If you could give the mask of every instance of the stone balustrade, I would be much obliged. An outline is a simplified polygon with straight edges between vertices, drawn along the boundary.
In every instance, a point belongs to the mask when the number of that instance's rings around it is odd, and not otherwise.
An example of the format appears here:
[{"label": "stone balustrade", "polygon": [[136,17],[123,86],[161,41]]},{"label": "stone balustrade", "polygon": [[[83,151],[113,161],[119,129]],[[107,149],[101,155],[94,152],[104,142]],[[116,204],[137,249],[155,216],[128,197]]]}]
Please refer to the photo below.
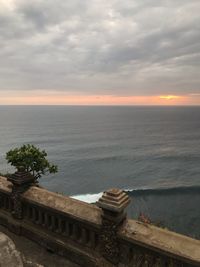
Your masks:
[{"label": "stone balustrade", "polygon": [[106,191],[97,203],[97,205],[85,203],[47,190],[39,187],[33,186],[31,177],[22,173],[17,173],[8,180],[4,177],[0,177],[0,224],[17,234],[22,235],[36,242],[49,250],[59,254],[84,267],[110,267],[114,266],[125,267],[183,267],[200,266],[200,241],[147,224],[132,220],[127,219],[125,209],[130,201],[128,196],[122,191],[117,189],[113,189]]}]

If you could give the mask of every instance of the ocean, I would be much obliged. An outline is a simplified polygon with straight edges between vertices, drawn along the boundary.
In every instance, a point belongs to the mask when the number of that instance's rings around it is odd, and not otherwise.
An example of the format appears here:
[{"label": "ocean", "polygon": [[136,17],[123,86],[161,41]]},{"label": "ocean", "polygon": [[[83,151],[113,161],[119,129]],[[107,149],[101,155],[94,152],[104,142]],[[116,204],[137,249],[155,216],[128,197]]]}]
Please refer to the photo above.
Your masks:
[{"label": "ocean", "polygon": [[115,187],[126,190],[132,200],[128,210],[128,217],[133,218],[138,218],[139,214],[143,213],[155,223],[159,223],[168,229],[200,239],[200,214],[199,210],[200,196],[200,107],[163,107],[93,106],[0,106],[0,172],[4,173],[14,171],[6,162],[5,155],[8,150],[29,143],[33,144],[47,151],[49,160],[58,165],[59,170],[57,174],[46,176],[40,179],[40,184],[49,190],[72,196],[87,202],[95,202],[101,195],[104,190]]}]

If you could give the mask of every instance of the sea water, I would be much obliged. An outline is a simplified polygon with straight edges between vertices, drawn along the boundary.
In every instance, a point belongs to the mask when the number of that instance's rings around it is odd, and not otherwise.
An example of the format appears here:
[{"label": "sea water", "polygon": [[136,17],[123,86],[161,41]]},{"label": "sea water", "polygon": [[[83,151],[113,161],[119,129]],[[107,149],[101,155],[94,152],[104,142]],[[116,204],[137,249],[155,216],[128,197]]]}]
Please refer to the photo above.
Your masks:
[{"label": "sea water", "polygon": [[91,106],[0,106],[0,172],[10,172],[14,170],[6,163],[5,155],[8,150],[29,143],[33,144],[47,151],[49,160],[58,165],[59,172],[53,175],[45,176],[40,180],[40,184],[50,190],[66,194],[87,202],[95,202],[101,195],[104,190],[115,187],[126,190],[132,200],[128,210],[129,217],[137,218],[141,212],[155,222],[159,222],[169,229],[200,238],[200,214],[199,210],[200,196],[200,107],[155,107]]}]

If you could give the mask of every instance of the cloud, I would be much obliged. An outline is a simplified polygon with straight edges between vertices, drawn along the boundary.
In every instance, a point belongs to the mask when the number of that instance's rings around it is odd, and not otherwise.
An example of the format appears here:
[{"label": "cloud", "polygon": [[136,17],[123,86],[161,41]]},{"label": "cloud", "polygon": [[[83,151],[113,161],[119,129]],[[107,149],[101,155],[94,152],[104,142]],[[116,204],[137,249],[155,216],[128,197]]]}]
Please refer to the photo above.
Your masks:
[{"label": "cloud", "polygon": [[113,0],[108,1],[76,0],[71,1],[51,0],[46,1],[42,0],[27,1],[23,0],[0,0],[0,92],[7,90],[54,90],[86,94],[136,95],[166,95],[195,94],[200,91],[200,51],[199,47],[200,39],[200,19],[199,14],[200,4],[199,0],[163,0],[159,1],[147,0],[129,0],[125,1]]}]

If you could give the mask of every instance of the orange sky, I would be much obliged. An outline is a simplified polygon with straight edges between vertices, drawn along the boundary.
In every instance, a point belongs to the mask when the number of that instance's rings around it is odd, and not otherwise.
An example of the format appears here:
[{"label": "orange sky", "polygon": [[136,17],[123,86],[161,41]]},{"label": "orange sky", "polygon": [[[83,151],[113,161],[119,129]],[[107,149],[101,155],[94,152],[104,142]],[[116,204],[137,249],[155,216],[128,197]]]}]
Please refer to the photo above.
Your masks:
[{"label": "orange sky", "polygon": [[197,95],[187,95],[183,96],[171,95],[149,96],[124,96],[102,95],[91,95],[87,96],[81,95],[68,95],[64,93],[55,93],[48,94],[42,93],[38,93],[34,95],[26,94],[20,94],[20,97],[12,94],[12,96],[4,95],[0,96],[0,105],[200,105],[200,95],[196,94]]}]

